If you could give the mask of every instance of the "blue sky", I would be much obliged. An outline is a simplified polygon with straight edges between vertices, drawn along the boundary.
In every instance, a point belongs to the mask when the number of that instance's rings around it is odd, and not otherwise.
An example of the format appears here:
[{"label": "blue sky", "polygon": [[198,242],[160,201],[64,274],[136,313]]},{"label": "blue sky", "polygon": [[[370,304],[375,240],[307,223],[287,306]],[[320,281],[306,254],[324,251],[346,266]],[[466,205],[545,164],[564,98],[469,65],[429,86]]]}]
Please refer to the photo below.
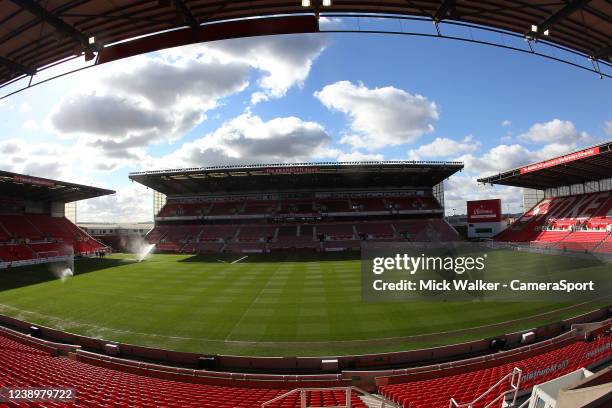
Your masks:
[{"label": "blue sky", "polygon": [[475,178],[580,148],[612,137],[612,90],[610,81],[563,64],[512,51],[445,40],[384,35],[352,34],[325,34],[234,40],[179,48],[105,65],[59,79],[0,101],[2,169],[98,185],[119,191],[115,196],[79,204],[80,221],[141,221],[151,219],[151,193],[130,183],[126,175],[131,171],[211,164],[319,160],[383,159],[464,160],[467,169],[446,183],[448,207],[464,213],[465,199],[499,197],[513,210],[520,210],[520,191],[512,188],[486,188],[475,184]]}]

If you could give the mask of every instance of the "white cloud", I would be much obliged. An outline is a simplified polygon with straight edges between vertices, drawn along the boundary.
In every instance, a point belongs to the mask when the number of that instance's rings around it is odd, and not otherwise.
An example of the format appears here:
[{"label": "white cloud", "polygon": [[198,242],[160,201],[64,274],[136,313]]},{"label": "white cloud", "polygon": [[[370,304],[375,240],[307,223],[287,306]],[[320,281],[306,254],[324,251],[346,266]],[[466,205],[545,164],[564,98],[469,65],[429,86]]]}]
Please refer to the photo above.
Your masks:
[{"label": "white cloud", "polygon": [[71,163],[70,159],[73,153],[70,148],[62,145],[50,143],[28,143],[22,139],[12,138],[0,140],[0,162],[3,170],[43,177],[52,178],[65,178],[71,175]]},{"label": "white cloud", "polygon": [[79,222],[139,222],[152,221],[152,191],[137,183],[134,183],[123,188],[117,189],[116,194],[82,201],[77,204]]},{"label": "white cloud", "polygon": [[272,98],[278,98],[284,96],[288,90],[294,86],[301,86],[308,76],[314,61],[323,51],[327,43],[326,36],[318,34],[271,36],[238,39],[215,42],[164,51],[171,59],[179,55],[206,55],[227,63],[237,63],[246,65],[262,73],[257,82],[260,89],[252,94],[251,102],[255,103]]},{"label": "white cloud", "polygon": [[284,117],[276,118],[266,121],[249,113],[245,113],[226,122],[216,130],[195,141],[183,144],[179,149],[160,160],[152,159],[151,165],[158,167],[197,166],[236,164],[308,161],[317,158],[336,156],[337,152],[328,148],[331,138],[319,123],[304,121],[296,117]]},{"label": "white cloud", "polygon": [[343,27],[344,26],[343,21],[341,18],[336,17],[332,17],[320,16],[319,20],[319,24],[320,28],[328,30],[335,29],[339,29]]},{"label": "white cloud", "polygon": [[32,119],[28,119],[23,123],[23,127],[26,129],[31,130],[38,130],[40,127],[39,123],[36,120]]},{"label": "white cloud", "polygon": [[301,85],[308,75],[313,62],[325,47],[325,36],[308,35],[242,39],[175,48],[154,54],[137,57],[107,65],[103,71],[96,67],[81,83],[88,84],[65,96],[57,105],[44,123],[45,127],[63,138],[73,139],[78,145],[97,150],[96,168],[111,170],[127,165],[139,165],[147,155],[148,148],[152,143],[172,142],[184,136],[207,118],[207,113],[221,105],[224,98],[244,91],[249,85],[249,78],[253,70],[261,74],[253,98],[254,102],[284,95],[292,86]]},{"label": "white cloud", "polygon": [[432,142],[409,151],[408,156],[409,160],[421,160],[424,158],[446,158],[453,157],[459,154],[466,153],[472,153],[480,149],[481,145],[481,141],[475,141],[472,136],[467,136],[460,141],[456,141],[448,138],[437,138]]},{"label": "white cloud", "polygon": [[611,120],[604,122],[604,131],[608,136],[612,136],[612,120]]},{"label": "white cloud", "polygon": [[32,107],[26,102],[24,102],[19,105],[19,111],[23,113],[27,113],[32,111]]},{"label": "white cloud", "polygon": [[526,142],[537,143],[554,143],[565,144],[576,143],[580,144],[592,140],[590,136],[585,132],[579,132],[571,121],[565,121],[558,119],[554,119],[547,122],[534,124],[528,131],[520,135],[519,134],[519,139]]},{"label": "white cloud", "polygon": [[555,143],[546,145],[538,150],[531,150],[519,144],[506,145],[506,144],[499,145],[492,148],[479,157],[469,154],[461,156],[456,159],[465,163],[465,169],[482,177],[489,175],[496,174],[511,169],[565,154],[576,149],[576,144],[560,144]]},{"label": "white cloud", "polygon": [[403,90],[390,86],[371,89],[361,84],[356,85],[348,81],[340,81],[326,86],[314,94],[326,107],[347,114],[350,120],[350,131],[340,141],[355,148],[371,150],[413,142],[426,133],[433,131],[433,124],[438,118],[438,110],[435,103],[420,95],[413,95]]},{"label": "white cloud", "polygon": [[511,126],[512,122],[509,120],[504,120],[501,122],[501,126],[503,127],[507,127]]},{"label": "white cloud", "polygon": [[454,211],[458,214],[466,214],[467,210],[466,205],[467,201],[484,199],[501,198],[504,212],[508,211],[516,213],[521,211],[522,199],[521,189],[514,187],[484,185],[476,181],[479,177],[473,174],[460,173],[454,175],[445,182],[445,209],[447,215],[452,215]]},{"label": "white cloud", "polygon": [[248,67],[237,63],[224,63],[214,60],[181,59],[170,62],[159,57],[142,56],[116,65],[97,80],[92,80],[90,88],[65,96],[51,113],[48,120],[51,130],[63,138],[75,139],[76,143],[97,150],[101,156],[99,168],[113,169],[121,165],[142,160],[150,143],[178,139],[205,119],[205,112],[216,107],[222,98],[245,89],[248,84]]}]

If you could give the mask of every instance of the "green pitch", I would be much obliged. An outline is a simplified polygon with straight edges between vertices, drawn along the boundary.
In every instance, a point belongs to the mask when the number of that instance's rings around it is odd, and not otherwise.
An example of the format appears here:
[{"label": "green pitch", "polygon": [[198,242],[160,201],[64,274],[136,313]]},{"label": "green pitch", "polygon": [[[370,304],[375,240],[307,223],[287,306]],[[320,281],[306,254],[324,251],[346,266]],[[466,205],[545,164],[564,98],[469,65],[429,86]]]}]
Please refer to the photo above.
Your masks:
[{"label": "green pitch", "polygon": [[[141,263],[136,263],[131,255],[118,255],[105,259],[80,260],[76,262],[74,277],[62,282],[52,274],[50,265],[0,270],[0,313],[71,332],[122,342],[185,351],[247,355],[330,355],[392,351],[454,343],[532,327],[582,313],[597,307],[591,304],[577,306],[566,303],[429,303],[421,302],[399,303],[362,303],[360,292],[360,261],[351,255],[331,254],[326,256],[291,255],[281,258],[253,256],[234,264],[229,263],[241,256],[194,257],[186,255],[156,255]],[[545,255],[521,254],[521,265],[529,265],[530,260]],[[508,262],[509,271],[516,270],[518,254],[509,254],[514,257]]]}]

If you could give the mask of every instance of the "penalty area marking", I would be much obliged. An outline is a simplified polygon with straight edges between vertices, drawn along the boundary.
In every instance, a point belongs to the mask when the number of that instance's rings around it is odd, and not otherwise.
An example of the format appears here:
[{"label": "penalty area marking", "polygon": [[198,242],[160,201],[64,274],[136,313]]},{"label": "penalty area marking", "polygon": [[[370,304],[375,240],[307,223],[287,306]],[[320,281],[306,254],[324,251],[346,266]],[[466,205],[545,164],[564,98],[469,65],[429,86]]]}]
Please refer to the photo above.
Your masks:
[{"label": "penalty area marking", "polygon": [[248,256],[244,256],[244,257],[238,259],[231,262],[231,264],[234,264],[239,262],[247,258],[248,258]]}]

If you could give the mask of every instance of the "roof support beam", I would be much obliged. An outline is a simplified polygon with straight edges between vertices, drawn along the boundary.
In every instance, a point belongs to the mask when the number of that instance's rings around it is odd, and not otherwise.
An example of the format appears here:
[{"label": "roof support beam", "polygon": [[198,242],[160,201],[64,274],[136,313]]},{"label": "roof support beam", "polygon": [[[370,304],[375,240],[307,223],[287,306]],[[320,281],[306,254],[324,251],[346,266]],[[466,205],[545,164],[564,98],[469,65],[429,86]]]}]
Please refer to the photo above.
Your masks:
[{"label": "roof support beam", "polygon": [[563,7],[558,10],[553,14],[543,21],[537,25],[537,33],[532,34],[537,38],[552,27],[566,18],[575,12],[581,9],[588,4],[592,0],[571,0]]},{"label": "roof support beam", "polygon": [[229,1],[223,1],[215,10],[210,12],[203,17],[202,20],[205,22],[209,20],[211,18],[216,14],[219,13],[225,9],[225,8],[229,3]]},{"label": "roof support beam", "polygon": [[195,17],[188,8],[183,0],[172,0],[172,2],[183,19],[185,23],[193,28],[199,27],[199,23]]},{"label": "roof support beam", "polygon": [[444,0],[440,6],[437,10],[433,17],[434,21],[439,22],[445,19],[448,15],[450,13],[454,10],[456,1],[454,0]]},{"label": "roof support beam", "polygon": [[19,72],[23,74],[30,75],[35,75],[36,71],[36,69],[25,66],[9,59],[2,56],[0,56],[0,65],[2,65],[10,69],[10,70]]},{"label": "roof support beam", "polygon": [[91,50],[91,46],[89,43],[89,38],[81,32],[32,0],[9,0],[18,6],[28,11],[53,27],[59,32],[71,38],[82,46],[84,50]]},{"label": "roof support beam", "polygon": [[601,59],[605,60],[608,59],[608,60],[612,59],[612,45],[608,45],[608,46],[601,49],[595,52],[592,57],[595,59]]}]

